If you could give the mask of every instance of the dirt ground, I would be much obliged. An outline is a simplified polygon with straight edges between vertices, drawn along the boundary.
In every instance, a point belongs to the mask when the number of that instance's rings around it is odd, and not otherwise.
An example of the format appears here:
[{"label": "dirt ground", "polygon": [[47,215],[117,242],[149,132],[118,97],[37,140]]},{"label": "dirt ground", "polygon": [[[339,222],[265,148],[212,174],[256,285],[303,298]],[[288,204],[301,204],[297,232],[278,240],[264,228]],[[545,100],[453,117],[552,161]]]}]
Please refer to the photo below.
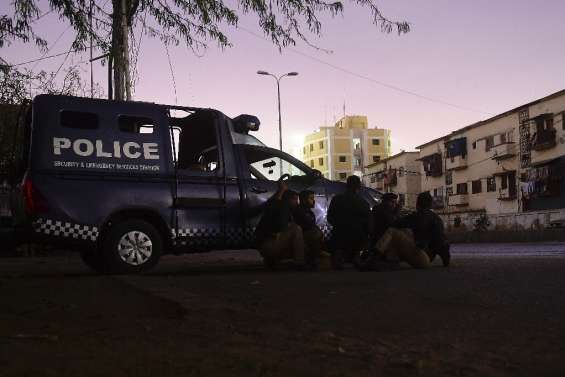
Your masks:
[{"label": "dirt ground", "polygon": [[478,245],[455,248],[453,267],[436,267],[424,271],[405,268],[398,271],[360,273],[351,269],[341,272],[264,271],[255,252],[227,252],[164,258],[158,268],[148,274],[136,276],[97,276],[82,265],[78,257],[29,258],[0,259],[0,376],[353,376],[565,376],[565,273],[565,244],[521,247],[509,245],[487,247]]}]

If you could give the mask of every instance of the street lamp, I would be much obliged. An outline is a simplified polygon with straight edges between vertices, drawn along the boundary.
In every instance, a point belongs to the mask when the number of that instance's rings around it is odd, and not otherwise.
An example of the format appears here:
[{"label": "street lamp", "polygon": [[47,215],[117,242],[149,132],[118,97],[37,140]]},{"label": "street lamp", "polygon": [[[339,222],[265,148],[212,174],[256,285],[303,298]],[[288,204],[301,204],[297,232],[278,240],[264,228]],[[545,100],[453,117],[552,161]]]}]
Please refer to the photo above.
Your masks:
[{"label": "street lamp", "polygon": [[278,105],[278,111],[279,133],[279,147],[281,151],[283,151],[282,142],[282,129],[281,112],[280,89],[280,81],[283,77],[290,76],[297,76],[299,72],[290,72],[282,75],[278,77],[277,76],[266,71],[259,70],[261,71],[257,71],[257,74],[262,75],[266,75],[271,76],[275,79],[277,83]]}]

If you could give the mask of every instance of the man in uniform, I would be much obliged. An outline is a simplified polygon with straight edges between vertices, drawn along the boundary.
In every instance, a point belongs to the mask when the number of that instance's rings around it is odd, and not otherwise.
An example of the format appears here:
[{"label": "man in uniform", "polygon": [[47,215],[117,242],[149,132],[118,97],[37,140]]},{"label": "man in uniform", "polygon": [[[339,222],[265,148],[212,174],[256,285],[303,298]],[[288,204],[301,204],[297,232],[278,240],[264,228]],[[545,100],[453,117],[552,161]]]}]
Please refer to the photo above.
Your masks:
[{"label": "man in uniform", "polygon": [[333,227],[331,241],[330,243],[332,256],[332,261],[336,269],[343,269],[343,263],[355,261],[360,252],[368,247],[368,241],[370,222],[370,209],[368,204],[359,194],[361,186],[361,181],[359,177],[355,176],[351,176],[347,178],[347,187],[345,192],[337,195],[332,199],[328,211],[327,217],[328,221]]},{"label": "man in uniform", "polygon": [[444,231],[443,222],[440,217],[431,210],[432,202],[432,196],[427,192],[418,195],[417,202],[417,210],[413,213],[396,220],[388,230],[387,230],[375,245],[376,252],[384,261],[397,260],[405,262],[416,268],[425,268],[429,267],[435,256],[439,255],[442,260],[444,266],[449,266],[451,257],[449,247]]},{"label": "man in uniform", "polygon": [[317,268],[321,259],[319,258],[329,256],[323,251],[324,247],[324,237],[323,233],[317,225],[315,215],[312,210],[315,206],[315,193],[310,190],[303,190],[299,195],[300,203],[293,212],[294,221],[302,228],[305,247],[305,255],[307,264],[313,269]]},{"label": "man in uniform", "polygon": [[274,269],[279,261],[286,259],[293,259],[297,265],[304,265],[304,244],[302,230],[293,220],[292,214],[293,210],[298,204],[298,193],[289,190],[287,185],[284,181],[280,181],[277,192],[268,201],[255,233],[258,249],[264,260],[265,266],[270,269]]},{"label": "man in uniform", "polygon": [[381,202],[373,207],[372,212],[371,244],[374,245],[398,217],[399,208],[397,202],[398,195],[391,193],[386,193],[382,195]]}]

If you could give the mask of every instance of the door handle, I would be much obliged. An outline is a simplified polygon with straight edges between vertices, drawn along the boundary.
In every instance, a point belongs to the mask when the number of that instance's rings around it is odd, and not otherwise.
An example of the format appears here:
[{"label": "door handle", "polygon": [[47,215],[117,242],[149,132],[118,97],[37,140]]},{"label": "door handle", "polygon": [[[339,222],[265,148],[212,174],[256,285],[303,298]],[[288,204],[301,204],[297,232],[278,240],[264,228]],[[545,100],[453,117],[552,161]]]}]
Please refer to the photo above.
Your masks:
[{"label": "door handle", "polygon": [[251,187],[250,191],[254,193],[255,193],[259,194],[268,192],[268,190],[266,189],[255,187]]}]

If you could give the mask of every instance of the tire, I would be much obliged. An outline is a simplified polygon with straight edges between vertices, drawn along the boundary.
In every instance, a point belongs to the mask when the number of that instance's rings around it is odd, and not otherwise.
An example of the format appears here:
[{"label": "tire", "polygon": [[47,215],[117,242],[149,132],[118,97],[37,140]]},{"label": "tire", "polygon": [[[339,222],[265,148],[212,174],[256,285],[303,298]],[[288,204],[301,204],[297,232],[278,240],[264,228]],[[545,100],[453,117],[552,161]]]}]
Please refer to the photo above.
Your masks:
[{"label": "tire", "polygon": [[162,237],[157,228],[147,221],[131,219],[116,224],[110,228],[103,242],[103,246],[102,254],[109,273],[137,273],[147,271],[157,264],[163,250],[163,242]]}]

